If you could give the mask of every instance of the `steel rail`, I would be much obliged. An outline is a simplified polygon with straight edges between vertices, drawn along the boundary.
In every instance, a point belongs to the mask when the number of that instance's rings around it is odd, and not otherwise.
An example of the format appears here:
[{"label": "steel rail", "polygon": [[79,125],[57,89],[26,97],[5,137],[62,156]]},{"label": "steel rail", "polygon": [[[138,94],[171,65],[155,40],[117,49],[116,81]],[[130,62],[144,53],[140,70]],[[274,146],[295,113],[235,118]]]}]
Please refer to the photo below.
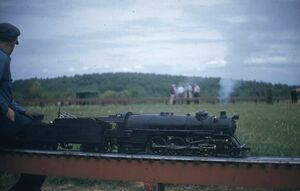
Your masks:
[{"label": "steel rail", "polygon": [[[6,172],[21,173],[41,174],[53,176],[62,176],[114,180],[139,181],[144,182],[146,190],[160,190],[162,183],[181,184],[215,185],[232,186],[263,187],[270,188],[300,188],[300,158],[274,157],[256,157],[234,158],[196,157],[137,155],[110,153],[89,153],[69,151],[22,150],[2,149],[0,152],[0,171]],[[153,186],[160,182],[159,186]]]},{"label": "steel rail", "polygon": [[300,167],[300,158],[290,157],[242,157],[238,158],[220,157],[207,157],[185,156],[178,156],[156,155],[134,154],[108,153],[94,153],[90,152],[70,151],[66,150],[54,151],[44,150],[10,149],[0,149],[0,154],[4,152],[6,153],[17,154],[42,155],[50,156],[73,157],[89,158],[102,159],[113,159],[117,160],[121,159],[132,160],[158,161],[183,162],[192,162],[213,163],[234,164],[238,165],[239,164],[256,165],[254,164],[265,165],[280,165],[291,166],[291,165]]}]

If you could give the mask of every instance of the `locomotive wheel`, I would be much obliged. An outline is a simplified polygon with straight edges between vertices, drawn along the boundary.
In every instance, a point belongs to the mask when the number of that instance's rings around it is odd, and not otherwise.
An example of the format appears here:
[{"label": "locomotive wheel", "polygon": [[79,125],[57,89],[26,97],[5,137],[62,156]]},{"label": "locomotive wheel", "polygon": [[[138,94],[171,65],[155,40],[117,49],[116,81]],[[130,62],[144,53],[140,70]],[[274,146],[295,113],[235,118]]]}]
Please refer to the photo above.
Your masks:
[{"label": "locomotive wheel", "polygon": [[229,153],[230,158],[231,157],[234,157],[235,158],[239,156],[239,152],[235,150],[231,150]]},{"label": "locomotive wheel", "polygon": [[159,136],[155,136],[151,138],[149,144],[149,149],[147,149],[151,152],[149,153],[157,154],[161,155],[165,153],[166,151],[167,142],[166,142],[165,138]]},{"label": "locomotive wheel", "polygon": [[168,144],[169,146],[169,150],[170,154],[177,155],[182,155],[186,154],[187,150],[187,145],[184,139],[180,137],[174,137],[170,139]]},{"label": "locomotive wheel", "polygon": [[79,147],[80,151],[89,152],[97,152],[101,150],[99,146],[95,144],[81,144],[80,149]]},{"label": "locomotive wheel", "polygon": [[61,149],[65,150],[69,150],[73,149],[73,145],[71,144],[64,143],[60,143],[59,146]]}]

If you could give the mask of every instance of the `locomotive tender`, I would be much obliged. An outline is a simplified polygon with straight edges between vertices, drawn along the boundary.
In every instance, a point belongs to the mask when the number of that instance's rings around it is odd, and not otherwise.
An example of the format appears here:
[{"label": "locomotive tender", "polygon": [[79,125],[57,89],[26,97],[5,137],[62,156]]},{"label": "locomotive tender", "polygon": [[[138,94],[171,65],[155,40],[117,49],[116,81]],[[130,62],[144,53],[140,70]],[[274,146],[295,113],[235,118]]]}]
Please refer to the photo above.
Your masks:
[{"label": "locomotive tender", "polygon": [[[221,112],[219,117],[209,115],[206,111],[199,111],[193,116],[189,114],[185,115],[175,115],[166,111],[159,114],[134,114],[130,112],[117,114],[104,117],[90,118],[77,117],[67,113],[60,113],[59,117],[48,124],[37,123],[27,127],[14,139],[13,144],[23,148],[46,149],[57,149],[57,147],[67,149],[74,144],[80,145],[80,151],[97,152],[138,153],[146,154],[167,155],[216,156],[230,156],[235,157],[240,156],[249,149],[236,138],[234,134],[237,126],[236,121],[239,117],[235,115],[231,117],[227,116],[225,112]],[[6,145],[11,140],[5,140]]]}]

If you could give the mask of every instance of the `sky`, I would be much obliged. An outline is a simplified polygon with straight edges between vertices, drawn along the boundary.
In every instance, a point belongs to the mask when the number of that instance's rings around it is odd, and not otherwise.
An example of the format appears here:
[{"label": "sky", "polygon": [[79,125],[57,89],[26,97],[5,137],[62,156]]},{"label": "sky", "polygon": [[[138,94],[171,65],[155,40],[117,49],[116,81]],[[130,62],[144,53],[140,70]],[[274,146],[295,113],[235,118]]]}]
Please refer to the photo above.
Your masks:
[{"label": "sky", "polygon": [[300,85],[300,0],[188,0],[109,0],[68,0],[0,0],[0,22],[8,22],[14,24],[21,30],[20,43],[13,51],[11,67],[13,79],[44,78],[79,74],[113,72],[136,72],[207,77],[218,77],[262,81],[274,83],[285,83],[291,85]]}]

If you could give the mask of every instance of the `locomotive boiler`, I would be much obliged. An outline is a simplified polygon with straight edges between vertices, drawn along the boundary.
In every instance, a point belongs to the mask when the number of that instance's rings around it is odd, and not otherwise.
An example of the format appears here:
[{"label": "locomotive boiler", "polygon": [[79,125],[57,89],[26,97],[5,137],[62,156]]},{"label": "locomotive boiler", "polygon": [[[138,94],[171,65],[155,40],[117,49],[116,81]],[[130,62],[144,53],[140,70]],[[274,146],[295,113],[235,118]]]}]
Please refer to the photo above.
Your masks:
[{"label": "locomotive boiler", "polygon": [[235,157],[240,156],[249,149],[236,138],[235,133],[237,126],[236,121],[240,118],[236,115],[227,117],[226,112],[221,112],[219,117],[210,115],[205,111],[199,111],[193,115],[189,114],[183,115],[176,115],[170,112],[162,112],[158,114],[134,114],[130,112],[122,113],[103,117],[91,118],[76,117],[67,113],[61,113],[58,118],[48,124],[39,124],[28,126],[13,139],[6,139],[5,144],[14,139],[13,144],[23,148],[48,149],[70,149],[74,145],[82,151],[93,152],[108,152],[140,154],[200,156],[231,156]]}]

